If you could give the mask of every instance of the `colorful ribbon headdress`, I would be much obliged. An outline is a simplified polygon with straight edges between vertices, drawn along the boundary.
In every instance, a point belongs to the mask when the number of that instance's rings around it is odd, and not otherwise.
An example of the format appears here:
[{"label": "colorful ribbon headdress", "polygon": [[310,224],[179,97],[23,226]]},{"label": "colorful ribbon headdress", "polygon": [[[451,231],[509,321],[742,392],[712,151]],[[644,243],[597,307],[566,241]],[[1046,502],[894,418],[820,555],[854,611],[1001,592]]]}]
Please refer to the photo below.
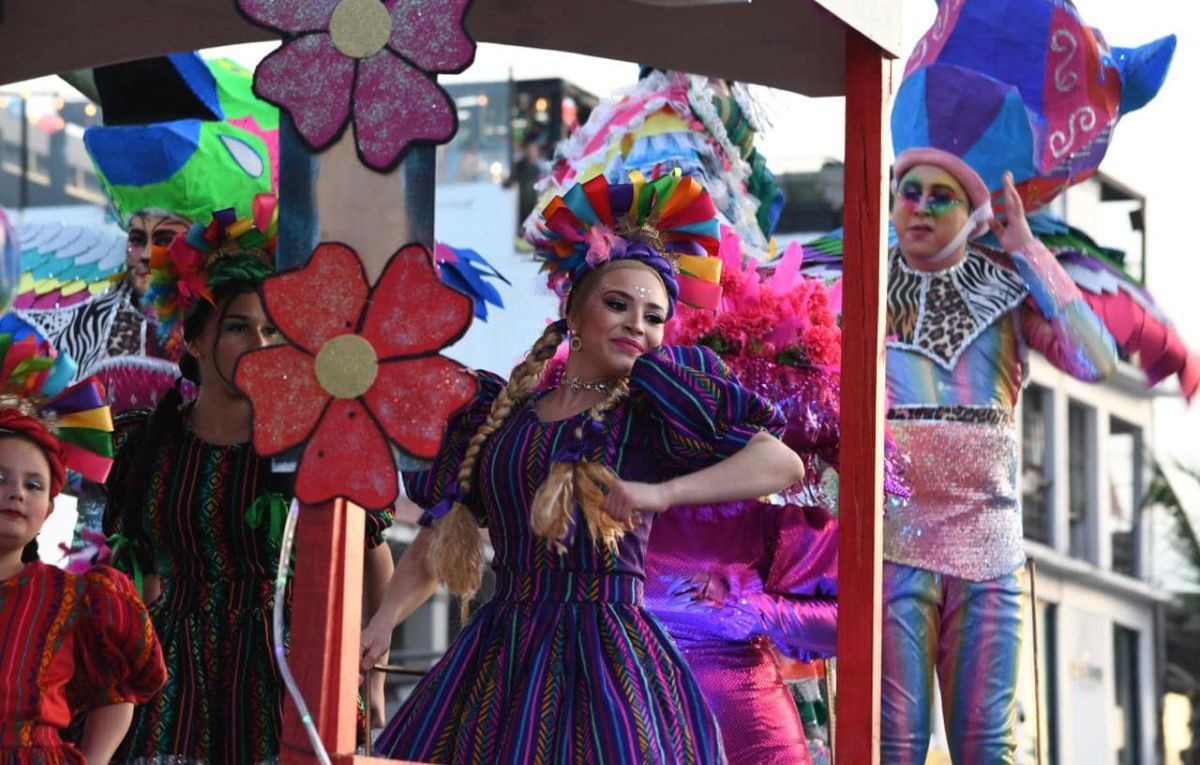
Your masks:
[{"label": "colorful ribbon headdress", "polygon": [[[16,339],[10,332],[0,333],[0,409],[14,410],[35,420],[59,441],[62,460],[66,467],[95,482],[102,482],[107,478],[113,459],[111,436],[113,425],[104,389],[96,378],[90,377],[66,388],[66,383],[75,376],[76,366],[69,357],[57,354],[49,343],[31,334]],[[48,459],[57,459],[59,455],[48,455]]]},{"label": "colorful ribbon headdress", "polygon": [[629,183],[611,184],[602,175],[572,187],[562,195],[554,197],[542,212],[542,221],[533,239],[537,256],[543,263],[542,270],[549,273],[548,284],[564,300],[584,276],[610,259],[642,259],[662,275],[670,290],[677,283],[679,300],[700,308],[715,309],[720,299],[719,228],[715,206],[706,191],[694,178],[675,172],[647,180],[639,173],[631,173]]},{"label": "colorful ribbon headdress", "polygon": [[151,278],[146,300],[158,316],[160,336],[169,338],[199,299],[214,303],[213,291],[228,283],[236,281],[260,281],[272,272],[278,216],[276,197],[261,193],[253,200],[251,217],[237,218],[234,207],[217,211],[207,224],[197,223],[185,234],[178,235],[169,247],[155,247],[151,249],[150,262]]}]

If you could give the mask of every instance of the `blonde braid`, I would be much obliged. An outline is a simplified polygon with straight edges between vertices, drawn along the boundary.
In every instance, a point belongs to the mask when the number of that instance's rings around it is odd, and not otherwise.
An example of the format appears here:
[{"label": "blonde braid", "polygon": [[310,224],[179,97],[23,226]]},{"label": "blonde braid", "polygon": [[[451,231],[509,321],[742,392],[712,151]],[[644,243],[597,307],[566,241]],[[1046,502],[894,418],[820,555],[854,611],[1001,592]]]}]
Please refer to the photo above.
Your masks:
[{"label": "blonde braid", "polygon": [[[632,526],[618,521],[601,509],[607,490],[618,478],[608,465],[588,460],[574,462],[559,462],[552,465],[547,478],[534,497],[531,513],[531,525],[535,533],[549,540],[556,549],[565,550],[562,540],[567,537],[577,498],[590,535],[597,545],[615,551],[619,540]],[[628,392],[627,380],[620,380],[612,386],[604,399],[589,410],[589,419],[602,424],[606,415]],[[575,437],[582,440],[586,421],[575,430]]]},{"label": "blonde braid", "polygon": [[429,557],[434,573],[461,601],[464,617],[468,603],[482,582],[483,550],[475,517],[462,501],[469,496],[476,463],[482,446],[521,402],[529,396],[540,379],[546,365],[564,338],[559,325],[551,323],[536,342],[527,357],[513,369],[509,382],[500,392],[492,404],[487,418],[470,440],[456,478],[459,500],[454,502],[448,514],[437,523],[430,538]]}]

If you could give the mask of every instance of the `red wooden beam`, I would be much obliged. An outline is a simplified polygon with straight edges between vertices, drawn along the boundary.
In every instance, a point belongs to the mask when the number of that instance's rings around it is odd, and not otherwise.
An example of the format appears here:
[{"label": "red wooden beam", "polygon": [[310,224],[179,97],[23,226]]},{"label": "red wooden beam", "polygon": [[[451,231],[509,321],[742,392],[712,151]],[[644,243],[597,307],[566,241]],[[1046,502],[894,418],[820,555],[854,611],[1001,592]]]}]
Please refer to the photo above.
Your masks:
[{"label": "red wooden beam", "polygon": [[838,658],[835,754],[838,763],[878,765],[880,725],[881,537],[884,365],[883,333],[885,281],[887,168],[883,160],[884,119],[891,86],[891,65],[884,51],[850,29],[846,33],[846,100],[843,297],[841,395],[839,590]]},{"label": "red wooden beam", "polygon": [[[321,506],[302,506],[294,545],[297,552],[292,591],[292,613],[288,661],[321,738],[329,754],[354,756],[356,727],[358,655],[364,548],[364,511],[340,499]],[[284,705],[284,721],[281,739],[281,765],[310,765],[316,760],[294,704],[288,699]]]}]

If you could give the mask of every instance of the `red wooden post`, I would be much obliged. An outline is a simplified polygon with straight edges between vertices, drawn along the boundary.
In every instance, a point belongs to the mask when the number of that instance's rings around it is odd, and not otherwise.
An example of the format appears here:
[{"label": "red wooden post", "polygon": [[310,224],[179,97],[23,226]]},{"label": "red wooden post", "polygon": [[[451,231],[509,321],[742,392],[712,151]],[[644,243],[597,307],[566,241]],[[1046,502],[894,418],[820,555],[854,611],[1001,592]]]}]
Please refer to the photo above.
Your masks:
[{"label": "red wooden post", "polygon": [[886,234],[887,169],[883,162],[884,118],[891,87],[891,64],[882,50],[852,30],[846,30],[846,97],[842,387],[840,465],[839,615],[836,751],[837,762],[853,765],[879,764],[880,703],[880,641],[882,464],[884,371],[883,340]]},{"label": "red wooden post", "polygon": [[[434,153],[430,147],[411,148],[401,166],[387,175],[366,171],[357,158],[351,130],[322,153],[312,154],[302,146],[285,119],[281,121],[281,221],[279,250],[285,267],[301,265],[318,241],[339,241],[354,247],[362,257],[368,282],[375,283],[392,253],[405,244],[418,241],[432,248]],[[297,562],[293,590],[289,662],[324,745],[335,763],[381,763],[387,761],[354,756],[364,554],[364,513],[360,508],[341,500],[320,507],[302,507],[295,545]],[[286,701],[281,748],[281,765],[315,762],[312,749],[293,703]]]},{"label": "red wooden post", "polygon": [[[289,664],[327,751],[331,754],[354,754],[358,657],[364,546],[364,511],[339,499],[326,505],[301,507],[295,543],[298,552],[292,589],[292,614],[290,634]],[[281,765],[309,765],[316,761],[294,704],[288,699],[284,704],[284,724],[281,745]]]}]

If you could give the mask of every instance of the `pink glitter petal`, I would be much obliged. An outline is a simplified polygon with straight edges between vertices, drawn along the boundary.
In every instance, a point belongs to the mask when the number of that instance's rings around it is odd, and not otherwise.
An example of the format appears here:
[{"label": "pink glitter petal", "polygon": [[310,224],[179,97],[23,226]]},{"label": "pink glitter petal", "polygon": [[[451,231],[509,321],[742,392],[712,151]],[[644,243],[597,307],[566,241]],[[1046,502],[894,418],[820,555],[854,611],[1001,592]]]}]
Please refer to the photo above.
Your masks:
[{"label": "pink glitter petal", "polygon": [[339,0],[237,0],[238,7],[249,20],[256,24],[289,34],[320,30],[328,31],[331,15]]},{"label": "pink glitter petal", "polygon": [[354,97],[354,122],[358,149],[364,162],[375,169],[384,170],[394,167],[405,148],[416,139],[442,144],[452,137],[457,127],[455,111],[449,96],[428,77],[386,50],[360,62]]},{"label": "pink glitter petal", "polygon": [[471,0],[392,0],[386,4],[393,20],[390,47],[420,67],[431,72],[458,72],[468,66],[474,57],[475,45],[463,28],[463,17]]},{"label": "pink glitter petal", "polygon": [[339,135],[349,116],[350,94],[354,78],[355,62],[338,51],[328,34],[313,34],[301,37],[282,46],[261,62],[256,71],[254,91],[257,95],[289,112],[301,136],[315,149],[323,149]]},{"label": "pink glitter petal", "polygon": [[381,359],[422,355],[437,351],[460,337],[469,325],[473,315],[472,302],[468,297],[445,285],[439,278],[426,250],[421,245],[410,245],[394,254],[373,289],[371,301],[364,318],[361,335],[370,342]]}]

